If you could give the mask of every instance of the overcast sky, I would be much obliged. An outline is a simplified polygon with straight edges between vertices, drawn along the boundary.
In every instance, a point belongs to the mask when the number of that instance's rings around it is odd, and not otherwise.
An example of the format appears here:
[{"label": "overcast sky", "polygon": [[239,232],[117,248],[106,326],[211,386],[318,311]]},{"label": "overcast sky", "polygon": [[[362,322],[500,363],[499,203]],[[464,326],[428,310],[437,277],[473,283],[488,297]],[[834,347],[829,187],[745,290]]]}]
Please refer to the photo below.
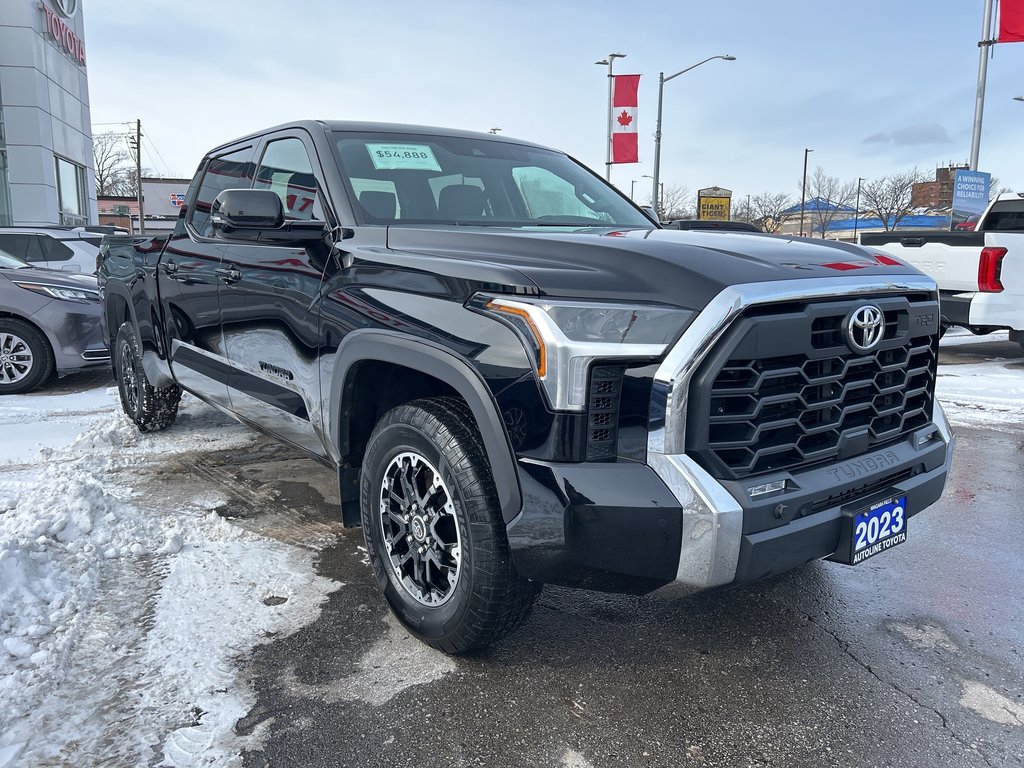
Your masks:
[{"label": "overcast sky", "polygon": [[[635,179],[637,200],[649,198],[652,167],[659,70],[670,74],[715,54],[733,54],[737,62],[712,61],[666,84],[661,180],[691,189],[720,185],[740,196],[768,190],[798,193],[804,147],[814,149],[809,165],[845,179],[870,178],[915,166],[931,173],[935,166],[968,160],[984,0],[860,0],[853,4],[801,0],[717,0],[634,3],[606,0],[381,2],[318,0],[83,0],[92,115],[96,131],[120,129],[100,124],[142,119],[147,140],[145,163],[160,173],[190,177],[206,149],[237,136],[293,119],[312,118],[394,121],[485,131],[498,126],[504,134],[563,149],[602,173],[604,164],[608,70],[593,63],[612,51],[628,54],[616,62],[616,73],[640,73],[639,126],[641,163],[614,167],[612,180],[628,194]],[[1011,97],[1024,94],[1024,43],[998,45],[990,63],[980,167],[1016,190],[1024,191],[1024,104]]]}]

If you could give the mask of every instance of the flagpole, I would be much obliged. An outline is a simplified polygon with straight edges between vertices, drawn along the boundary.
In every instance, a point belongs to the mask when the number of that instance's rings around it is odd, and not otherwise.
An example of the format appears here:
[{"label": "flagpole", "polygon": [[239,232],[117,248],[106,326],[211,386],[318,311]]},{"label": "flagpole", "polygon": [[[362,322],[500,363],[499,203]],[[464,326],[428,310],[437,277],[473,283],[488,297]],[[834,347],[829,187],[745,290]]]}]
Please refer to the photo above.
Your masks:
[{"label": "flagpole", "polygon": [[613,63],[616,58],[623,58],[627,55],[619,53],[611,53],[605,58],[594,63],[600,65],[607,65],[608,69],[607,131],[606,138],[606,180],[610,182],[611,169],[612,165],[612,134],[613,126],[612,111],[613,89]]},{"label": "flagpole", "polygon": [[986,84],[989,51],[995,40],[991,39],[993,10],[993,0],[985,0],[982,38],[978,45],[980,49],[978,78],[974,119],[969,169],[977,172],[980,152],[980,144]]}]

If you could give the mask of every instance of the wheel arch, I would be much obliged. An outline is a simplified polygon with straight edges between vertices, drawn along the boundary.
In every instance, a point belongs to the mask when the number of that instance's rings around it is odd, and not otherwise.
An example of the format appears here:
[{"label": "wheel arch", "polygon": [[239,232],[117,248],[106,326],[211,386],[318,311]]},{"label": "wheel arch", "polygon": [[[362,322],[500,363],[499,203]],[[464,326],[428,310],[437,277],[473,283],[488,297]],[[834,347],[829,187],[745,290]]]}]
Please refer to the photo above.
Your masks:
[{"label": "wheel arch", "polygon": [[[168,362],[162,352],[162,346],[158,337],[159,327],[154,317],[147,317],[144,323],[139,321],[139,312],[149,311],[151,315],[155,315],[156,309],[147,295],[132,296],[128,287],[119,282],[107,280],[104,288],[105,292],[103,319],[109,348],[113,351],[118,330],[123,323],[129,322],[135,330],[141,346],[143,367],[149,380],[156,386],[162,387],[174,384]],[[112,351],[111,360],[112,367],[114,358]]]},{"label": "wheel arch", "polygon": [[50,348],[51,355],[56,355],[55,350],[58,349],[57,342],[47,329],[34,321],[29,316],[6,310],[0,310],[0,318],[20,321],[28,325],[38,332],[46,341]]},{"label": "wheel arch", "polygon": [[[421,339],[412,338],[393,331],[367,329],[351,331],[345,338],[336,357],[330,384],[328,425],[330,437],[341,458],[344,508],[346,472],[360,465],[365,444],[360,444],[367,423],[358,420],[359,400],[353,400],[361,371],[373,371],[362,366],[378,363],[403,369],[410,385],[411,398],[451,393],[464,400],[472,413],[481,436],[493,476],[504,521],[508,524],[522,509],[522,498],[513,450],[497,405],[490,390],[479,373],[468,363],[440,345]],[[343,509],[346,522],[351,515]]]}]

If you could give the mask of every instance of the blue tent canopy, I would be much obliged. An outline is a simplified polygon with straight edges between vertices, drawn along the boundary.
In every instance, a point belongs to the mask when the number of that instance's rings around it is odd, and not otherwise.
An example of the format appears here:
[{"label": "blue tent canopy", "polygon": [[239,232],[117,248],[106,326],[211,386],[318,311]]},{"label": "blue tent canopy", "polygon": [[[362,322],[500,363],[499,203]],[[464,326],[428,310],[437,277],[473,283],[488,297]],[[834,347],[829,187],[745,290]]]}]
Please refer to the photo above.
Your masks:
[{"label": "blue tent canopy", "polygon": [[[855,209],[848,206],[838,205],[824,198],[816,197],[805,201],[804,208],[805,213],[823,212],[854,213]],[[799,215],[801,208],[799,203],[781,212],[782,215]]]},{"label": "blue tent canopy", "polygon": [[[948,215],[913,215],[902,218],[899,223],[897,229],[949,229],[950,219]],[[846,218],[831,221],[826,229],[830,232],[839,232],[852,231],[855,225],[855,218]],[[877,217],[856,219],[857,230],[885,229],[882,220]],[[892,219],[890,218],[888,229],[892,229]]]}]

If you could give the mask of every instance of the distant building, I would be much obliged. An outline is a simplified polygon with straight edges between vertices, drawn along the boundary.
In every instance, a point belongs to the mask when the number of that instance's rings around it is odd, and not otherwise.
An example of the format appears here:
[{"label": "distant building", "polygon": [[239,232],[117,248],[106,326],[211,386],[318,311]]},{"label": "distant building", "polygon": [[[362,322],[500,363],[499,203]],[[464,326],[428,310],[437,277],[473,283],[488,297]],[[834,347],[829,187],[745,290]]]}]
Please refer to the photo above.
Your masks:
[{"label": "distant building", "polygon": [[952,207],[954,177],[957,170],[968,169],[968,165],[951,164],[946,167],[936,168],[934,181],[919,182],[912,186],[911,208],[918,209],[948,209]]},{"label": "distant building", "polygon": [[[177,218],[183,204],[191,179],[148,177],[142,177],[142,183],[146,233],[164,233],[173,230]],[[139,232],[139,215],[138,202],[135,197],[117,196],[100,196],[97,200],[99,223],[113,225],[127,229],[133,234]]]}]

